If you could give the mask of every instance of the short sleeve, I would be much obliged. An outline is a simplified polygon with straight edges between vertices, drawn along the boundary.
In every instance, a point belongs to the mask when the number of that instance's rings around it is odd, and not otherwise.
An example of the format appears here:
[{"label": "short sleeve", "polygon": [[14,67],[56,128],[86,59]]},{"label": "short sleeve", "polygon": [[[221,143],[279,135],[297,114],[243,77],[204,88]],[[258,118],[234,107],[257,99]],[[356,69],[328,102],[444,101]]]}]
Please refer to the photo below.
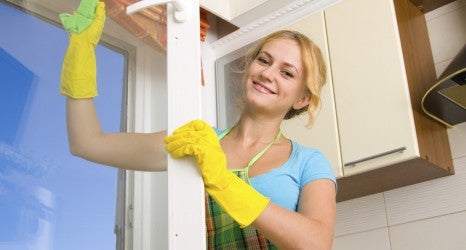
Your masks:
[{"label": "short sleeve", "polygon": [[336,186],[337,184],[336,179],[333,172],[332,168],[329,162],[323,153],[319,150],[313,150],[305,148],[303,152],[305,156],[303,160],[301,177],[300,184],[300,188],[302,188],[308,183],[315,180],[320,179],[328,179],[332,181]]}]

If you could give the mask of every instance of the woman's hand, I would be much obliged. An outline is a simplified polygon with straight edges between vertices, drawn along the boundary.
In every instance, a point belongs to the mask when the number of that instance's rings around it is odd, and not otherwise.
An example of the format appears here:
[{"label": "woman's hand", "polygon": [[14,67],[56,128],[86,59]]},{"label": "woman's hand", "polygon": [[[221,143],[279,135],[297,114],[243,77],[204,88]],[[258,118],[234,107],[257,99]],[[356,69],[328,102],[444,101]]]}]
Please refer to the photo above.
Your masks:
[{"label": "woman's hand", "polygon": [[200,120],[194,120],[175,130],[173,134],[165,138],[166,145],[166,149],[174,158],[178,158],[186,156],[194,156],[197,160],[201,174],[203,178],[206,190],[219,205],[236,221],[243,227],[250,225],[263,211],[269,202],[269,198],[265,197],[259,193],[252,187],[231,172],[226,167],[226,157],[220,145],[217,135],[211,126]]},{"label": "woman's hand", "polygon": [[166,150],[175,158],[180,158],[186,156],[194,156],[198,163],[200,171],[204,181],[205,185],[210,186],[222,185],[218,182],[227,171],[226,164],[226,157],[220,145],[217,135],[211,126],[200,120],[194,120],[186,124],[175,130],[172,135],[165,138],[166,146]]},{"label": "woman's hand", "polygon": [[83,32],[79,33],[71,32],[69,45],[63,61],[61,76],[61,81],[60,90],[61,94],[77,99],[85,98],[89,98],[97,96],[96,69],[95,47],[101,36],[106,17],[105,12],[105,2],[99,2],[95,10],[95,16],[93,22]]}]

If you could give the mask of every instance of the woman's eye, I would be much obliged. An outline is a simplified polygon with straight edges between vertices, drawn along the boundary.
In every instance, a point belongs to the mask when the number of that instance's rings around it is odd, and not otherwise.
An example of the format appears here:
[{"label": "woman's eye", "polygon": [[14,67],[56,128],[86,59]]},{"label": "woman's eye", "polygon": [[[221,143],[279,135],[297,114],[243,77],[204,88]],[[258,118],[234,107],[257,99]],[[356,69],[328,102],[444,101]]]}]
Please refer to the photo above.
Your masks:
[{"label": "woman's eye", "polygon": [[292,72],[288,71],[282,71],[282,75],[283,74],[285,78],[294,78],[294,74]]},{"label": "woman's eye", "polygon": [[260,57],[258,57],[257,60],[258,60],[260,64],[267,65],[269,65],[269,63],[267,59]]}]

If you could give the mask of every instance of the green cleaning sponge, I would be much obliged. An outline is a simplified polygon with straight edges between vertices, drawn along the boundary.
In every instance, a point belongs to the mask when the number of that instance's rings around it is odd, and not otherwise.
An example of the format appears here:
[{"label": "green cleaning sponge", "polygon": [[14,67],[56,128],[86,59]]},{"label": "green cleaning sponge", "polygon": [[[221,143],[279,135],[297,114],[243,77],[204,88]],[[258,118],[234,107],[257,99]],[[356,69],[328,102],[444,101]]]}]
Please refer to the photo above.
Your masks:
[{"label": "green cleaning sponge", "polygon": [[98,4],[100,0],[82,0],[79,5],[78,10],[73,13],[74,14],[69,14],[65,13],[59,14],[60,19],[65,29],[69,31],[69,32],[80,33],[86,29],[93,21],[95,15],[95,11]]}]

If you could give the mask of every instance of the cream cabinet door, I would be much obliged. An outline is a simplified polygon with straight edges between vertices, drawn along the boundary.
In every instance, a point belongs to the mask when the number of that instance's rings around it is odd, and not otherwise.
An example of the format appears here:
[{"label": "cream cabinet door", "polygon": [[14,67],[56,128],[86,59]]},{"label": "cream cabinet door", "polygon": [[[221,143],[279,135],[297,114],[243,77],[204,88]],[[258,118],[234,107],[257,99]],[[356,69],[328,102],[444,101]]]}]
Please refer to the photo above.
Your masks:
[{"label": "cream cabinet door", "polygon": [[406,76],[396,20],[393,0],[345,0],[325,10],[325,17],[326,21],[334,90],[344,172],[345,176],[367,171],[410,159],[419,155]]},{"label": "cream cabinet door", "polygon": [[293,24],[286,28],[299,31],[308,36],[320,47],[327,64],[327,81],[322,90],[321,98],[322,102],[321,108],[314,124],[313,128],[307,128],[308,115],[306,114],[296,118],[284,121],[282,124],[282,131],[288,137],[304,145],[322,150],[330,162],[336,177],[342,177],[341,158],[339,147],[339,142],[337,125],[335,111],[335,103],[333,89],[332,77],[329,65],[327,39],[323,12],[318,12]]}]

